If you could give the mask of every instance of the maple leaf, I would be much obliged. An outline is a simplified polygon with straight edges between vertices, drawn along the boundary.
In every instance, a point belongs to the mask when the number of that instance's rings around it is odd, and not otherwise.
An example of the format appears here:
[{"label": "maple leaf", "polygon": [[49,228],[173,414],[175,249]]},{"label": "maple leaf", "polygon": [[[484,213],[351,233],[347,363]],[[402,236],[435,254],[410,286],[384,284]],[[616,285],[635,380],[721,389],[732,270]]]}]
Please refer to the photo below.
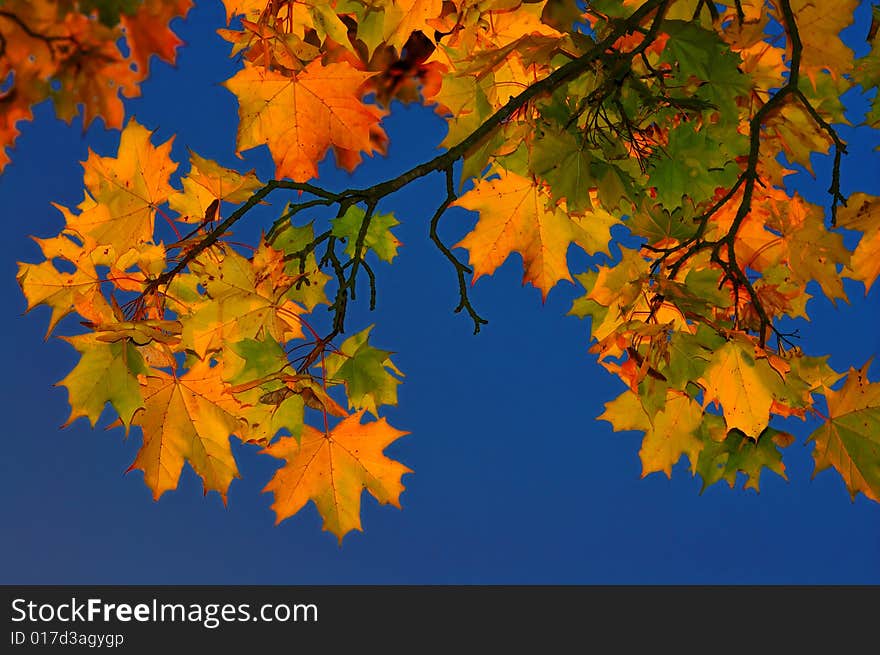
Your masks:
[{"label": "maple leaf", "polygon": [[180,214],[181,219],[191,222],[202,222],[206,217],[207,211],[214,201],[222,201],[237,204],[245,201],[263,185],[252,170],[244,174],[222,166],[211,160],[203,158],[194,152],[190,152],[191,171],[181,181],[184,191],[171,194],[168,199],[169,207]]},{"label": "maple leaf", "polygon": [[57,88],[51,95],[58,117],[70,123],[82,106],[83,122],[86,127],[100,116],[109,128],[119,129],[123,126],[124,108],[121,96],[131,98],[140,95],[139,83],[143,76],[132,68],[129,61],[122,55],[117,44],[120,33],[85,15],[70,12],[64,19],[66,37],[77,46],[65,59],[54,75]]},{"label": "maple leaf", "polygon": [[530,155],[531,170],[548,183],[552,197],[557,200],[565,200],[567,210],[580,211],[592,208],[591,188],[598,184],[593,171],[594,159],[588,151],[578,144],[574,136],[567,132],[546,132],[533,142]]},{"label": "maple leaf", "polygon": [[816,0],[791,0],[791,9],[796,16],[803,47],[801,68],[815,85],[818,74],[826,72],[835,78],[850,73],[853,67],[853,51],[845,45],[839,35],[841,31],[852,23],[854,11],[858,5],[858,0],[835,0],[828,2],[820,2]]},{"label": "maple leaf", "polygon": [[169,27],[169,23],[176,17],[184,18],[193,4],[192,0],[144,0],[136,12],[129,16],[124,14],[120,18],[125,29],[126,39],[131,51],[131,56],[137,64],[139,71],[146,76],[149,69],[149,57],[154,54],[167,63],[174,64],[176,57],[176,49],[183,43]]},{"label": "maple leaf", "polygon": [[111,403],[126,428],[130,425],[133,414],[144,405],[137,376],[148,372],[143,360],[135,345],[124,340],[107,343],[102,343],[101,332],[62,338],[76,348],[81,354],[80,360],[71,372],[57,384],[68,389],[71,414],[65,425],[70,425],[77,417],[86,416],[94,428],[107,402]]},{"label": "maple leaf", "polygon": [[266,143],[269,148],[276,166],[276,175],[303,182],[317,176],[317,163],[322,160],[330,146],[356,151],[374,152],[371,130],[377,125],[382,115],[378,109],[362,102],[358,91],[373,74],[359,71],[346,62],[325,65],[315,60],[299,73],[292,77],[245,62],[245,68],[224,84],[238,98],[240,122],[238,131],[237,146],[240,152]]},{"label": "maple leaf", "polygon": [[336,535],[340,543],[346,534],[353,530],[362,530],[360,518],[360,505],[362,492],[365,487],[380,503],[400,507],[399,498],[404,489],[401,479],[402,475],[413,472],[400,463],[386,457],[383,452],[386,447],[408,433],[394,429],[383,418],[373,422],[362,424],[363,409],[342,420],[334,429],[326,433],[305,425],[300,441],[291,437],[283,438],[261,452],[286,461],[263,490],[275,494],[272,508],[276,514],[276,524],[295,514],[310,500],[314,502],[324,521],[323,528]]},{"label": "maple leaf", "polygon": [[[746,478],[744,487],[759,492],[761,473],[765,467],[787,480],[781,453],[778,447],[785,447],[791,444],[794,439],[792,435],[767,427],[756,441],[747,437],[737,430],[728,432],[721,417],[707,414],[703,429],[710,437],[705,439],[696,468],[702,479],[701,493],[710,486],[722,480],[726,481],[731,489],[735,486],[738,473],[743,472]],[[713,439],[713,435],[719,435],[721,440]]]},{"label": "maple leaf", "polygon": [[701,379],[705,389],[704,406],[713,401],[720,402],[728,429],[738,429],[750,438],[757,438],[768,425],[771,405],[782,381],[782,376],[769,365],[766,359],[755,358],[754,345],[746,339],[734,339],[715,351]]},{"label": "maple leaf", "polygon": [[798,102],[788,101],[772,112],[767,123],[768,136],[763,141],[766,150],[771,150],[770,146],[784,153],[789,162],[802,165],[812,173],[812,153],[827,153],[833,143],[829,135],[817,125],[808,112]]},{"label": "maple leaf", "polygon": [[279,289],[259,266],[228,248],[211,250],[210,256],[202,257],[196,267],[205,287],[207,297],[194,304],[190,314],[181,318],[184,339],[201,358],[211,351],[220,349],[228,343],[264,335],[283,341],[304,336],[298,316],[303,310],[293,302],[284,297],[291,282],[284,282]]},{"label": "maple leaf", "polygon": [[158,147],[151,144],[152,132],[132,119],[122,132],[117,157],[102,157],[91,151],[84,165],[84,182],[89,196],[79,215],[67,214],[68,227],[83,236],[88,235],[99,245],[111,245],[120,254],[152,240],[156,210],[174,191],[169,182],[170,176],[178,166],[170,158],[173,137]]},{"label": "maple leaf", "polygon": [[[391,263],[396,255],[400,242],[390,230],[394,226],[400,223],[390,214],[372,214],[363,243],[365,250],[360,253],[361,258],[366,254],[366,249],[373,250],[381,260]],[[332,219],[332,235],[346,240],[345,253],[354,258],[357,241],[362,224],[365,218],[365,212],[359,206],[355,205],[348,208],[342,216]]]},{"label": "maple leaf", "polygon": [[684,393],[669,391],[662,410],[650,416],[645,410],[638,394],[626,390],[621,396],[605,405],[605,411],[597,419],[611,422],[614,431],[637,430],[646,432],[639,453],[642,463],[642,477],[661,471],[671,478],[672,468],[685,453],[689,458],[692,472],[696,470],[698,459],[703,446],[699,433],[704,410]]},{"label": "maple leaf", "polygon": [[730,187],[736,180],[740,168],[733,162],[737,154],[745,151],[744,140],[733,129],[723,141],[717,141],[709,130],[696,131],[690,124],[684,124],[670,131],[668,143],[659,157],[654,160],[649,183],[657,188],[657,198],[665,208],[672,210],[681,205],[682,196],[687,195],[696,204],[711,198],[718,187]]},{"label": "maple leaf", "polygon": [[867,377],[870,361],[859,370],[851,368],[843,385],[838,391],[826,389],[825,394],[828,405],[828,420],[809,436],[808,441],[815,442],[814,458],[815,462],[814,475],[832,466],[840,473],[853,499],[860,492],[871,499],[880,502],[880,383],[871,383]]},{"label": "maple leaf", "polygon": [[434,33],[429,26],[430,21],[440,16],[442,5],[442,0],[399,0],[385,5],[381,30],[381,40],[390,46],[401,50],[413,32],[420,31],[427,35]]},{"label": "maple leaf", "polygon": [[[61,234],[49,239],[34,239],[41,249],[46,261],[35,264],[19,262],[17,280],[27,300],[27,311],[39,305],[46,305],[51,308],[47,337],[63,317],[75,311],[88,320],[97,323],[113,320],[111,309],[101,293],[101,279],[98,274],[93,256],[95,245],[87,240],[82,245],[69,235]],[[73,267],[72,271],[64,270],[55,265],[56,260],[66,262]]]},{"label": "maple leaf", "polygon": [[703,445],[697,434],[704,413],[699,405],[684,394],[669,392],[663,409],[654,415],[651,428],[647,431],[639,453],[643,466],[642,477],[656,471],[663,471],[670,479],[672,466],[678,461],[683,453],[688,455],[693,472],[696,468],[699,453]]},{"label": "maple leaf", "polygon": [[364,330],[346,339],[336,352],[326,355],[324,362],[325,371],[328,378],[341,381],[345,384],[350,407],[357,409],[366,409],[378,417],[377,405],[397,405],[397,386],[401,383],[392,373],[403,376],[390,359],[391,352],[377,349],[369,344],[369,335],[373,327],[372,325]]},{"label": "maple leaf", "polygon": [[862,193],[854,193],[849,199],[846,206],[838,209],[838,226],[845,228],[861,231],[863,235],[853,253],[847,271],[847,276],[864,282],[866,295],[880,274],[880,198]]},{"label": "maple leaf", "polygon": [[230,436],[243,434],[246,428],[239,416],[242,409],[231,393],[225,393],[222,378],[222,365],[211,367],[209,360],[198,361],[182,376],[171,375],[159,370],[152,370],[147,374],[139,376],[143,398],[143,408],[135,414],[131,424],[141,426],[143,433],[143,444],[129,470],[138,469],[144,471],[144,479],[157,501],[165,491],[176,489],[184,463],[189,462],[195,472],[202,478],[205,491],[218,491],[225,503],[229,485],[239,474],[229,443]]},{"label": "maple leaf", "polygon": [[614,216],[602,210],[588,212],[581,216],[569,216],[563,206],[554,204],[544,187],[533,180],[501,169],[500,178],[481,181],[470,191],[455,201],[453,205],[480,212],[476,228],[454,246],[468,249],[474,273],[474,281],[484,274],[492,274],[513,251],[522,254],[525,271],[524,280],[540,289],[544,298],[559,280],[572,280],[565,257],[569,246],[573,241],[590,254],[607,252],[611,226],[619,222]]}]

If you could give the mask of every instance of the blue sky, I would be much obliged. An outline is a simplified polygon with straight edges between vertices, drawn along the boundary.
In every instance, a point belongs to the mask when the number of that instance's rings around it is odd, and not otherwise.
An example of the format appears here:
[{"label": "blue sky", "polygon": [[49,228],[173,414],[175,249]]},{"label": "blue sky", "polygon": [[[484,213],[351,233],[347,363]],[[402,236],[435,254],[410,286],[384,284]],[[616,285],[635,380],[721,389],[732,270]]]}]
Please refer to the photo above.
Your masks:
[{"label": "blue sky", "polygon": [[[120,430],[91,429],[83,418],[62,430],[69,411],[64,388],[52,388],[76,363],[76,351],[58,339],[43,340],[49,312],[39,309],[23,316],[25,302],[15,281],[16,261],[37,261],[38,251],[27,235],[50,236],[62,223],[51,201],[73,206],[82,199],[81,162],[90,147],[103,154],[114,154],[119,135],[95,126],[83,134],[80,122],[67,127],[41,105],[35,123],[25,126],[10,166],[0,178],[0,196],[5,232],[0,249],[0,295],[2,299],[2,415],[0,583],[317,583],[880,583],[880,506],[860,496],[853,504],[836,472],[812,477],[811,447],[802,444],[817,423],[792,420],[779,424],[799,437],[786,454],[789,482],[766,472],[759,493],[716,485],[699,496],[700,483],[679,463],[671,481],[659,473],[640,480],[639,434],[611,432],[609,424],[594,419],[623,388],[587,354],[588,323],[565,315],[579,289],[562,283],[542,306],[538,290],[521,286],[521,265],[517,256],[472,289],[473,303],[490,322],[476,338],[468,318],[451,313],[458,300],[453,269],[428,240],[427,220],[444,193],[442,177],[428,178],[399,192],[380,209],[394,212],[401,224],[395,231],[404,244],[393,266],[380,265],[378,307],[372,315],[358,303],[347,322],[352,333],[374,322],[375,345],[396,352],[395,361],[406,374],[398,406],[384,413],[394,426],[413,432],[387,450],[417,473],[404,477],[403,512],[364,497],[363,533],[350,533],[341,549],[312,506],[275,528],[270,496],[260,492],[278,464],[250,447],[235,447],[244,478],[233,482],[226,509],[215,493],[203,498],[200,480],[186,468],[179,489],[153,502],[139,472],[124,474],[140,444],[137,434],[125,441]],[[224,21],[220,2],[202,2],[177,29],[186,42],[175,69],[156,62],[142,97],[128,103],[128,111],[163,140],[176,133],[175,156],[185,162],[187,148],[231,166],[256,167],[263,180],[272,175],[267,151],[251,151],[241,163],[234,156],[235,99],[219,83],[237,70],[226,45],[213,31]],[[880,351],[880,283],[866,298],[862,285],[847,285],[852,304],[834,308],[822,298],[810,302],[811,321],[801,347],[810,354],[829,353],[837,370],[860,365]],[[391,138],[389,157],[370,160],[351,177],[325,161],[320,182],[332,190],[379,181],[433,156],[446,128],[430,109],[397,106],[384,124]],[[844,164],[844,191],[880,192],[879,136],[843,130],[852,151]],[[819,157],[816,180],[800,174],[796,187],[810,199],[826,205],[829,162]],[[441,235],[452,244],[473,224],[474,216],[455,209],[443,221]],[[284,204],[283,196],[238,234],[253,237]],[[863,39],[868,13],[864,10],[854,39]],[[571,257],[574,270],[584,270],[586,258]]]}]

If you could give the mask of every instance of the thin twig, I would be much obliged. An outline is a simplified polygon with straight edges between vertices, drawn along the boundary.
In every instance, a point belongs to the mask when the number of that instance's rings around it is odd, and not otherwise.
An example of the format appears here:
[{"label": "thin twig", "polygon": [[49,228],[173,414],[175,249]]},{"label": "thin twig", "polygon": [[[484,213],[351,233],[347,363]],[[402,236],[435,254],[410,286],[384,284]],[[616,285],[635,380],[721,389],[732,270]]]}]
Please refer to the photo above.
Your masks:
[{"label": "thin twig", "polygon": [[435,212],[430,222],[430,238],[441,252],[454,266],[458,278],[460,299],[459,303],[453,312],[458,313],[463,309],[467,311],[474,323],[474,334],[479,334],[482,323],[487,325],[488,321],[477,314],[469,299],[466,275],[472,274],[472,269],[459,260],[443,242],[440,238],[438,232],[438,225],[440,219],[448,208],[457,198],[454,187],[453,170],[451,166],[446,169],[446,197]]}]

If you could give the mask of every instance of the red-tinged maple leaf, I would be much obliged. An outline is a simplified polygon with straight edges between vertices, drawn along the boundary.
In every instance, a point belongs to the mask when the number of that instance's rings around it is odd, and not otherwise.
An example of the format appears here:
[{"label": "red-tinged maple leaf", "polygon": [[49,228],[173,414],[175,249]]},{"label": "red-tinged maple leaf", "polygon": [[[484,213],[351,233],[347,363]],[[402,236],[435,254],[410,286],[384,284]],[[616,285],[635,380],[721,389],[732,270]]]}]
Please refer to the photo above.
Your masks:
[{"label": "red-tinged maple leaf", "polygon": [[149,57],[154,54],[167,63],[174,64],[176,57],[176,49],[183,43],[170,28],[169,24],[174,18],[184,18],[192,6],[192,0],[146,0],[133,16],[122,15],[121,20],[125,30],[127,43],[131,51],[131,56],[138,65],[139,72],[146,76],[149,70]]},{"label": "red-tinged maple leaf", "polygon": [[72,48],[55,75],[59,88],[52,96],[58,116],[70,123],[82,106],[84,126],[88,126],[98,117],[102,117],[107,127],[118,129],[123,127],[124,109],[121,96],[129,98],[137,97],[140,93],[139,83],[143,78],[140,72],[133,70],[128,60],[122,55],[117,44],[119,33],[84,15],[73,13],[66,15],[65,21],[69,37],[76,47]]}]

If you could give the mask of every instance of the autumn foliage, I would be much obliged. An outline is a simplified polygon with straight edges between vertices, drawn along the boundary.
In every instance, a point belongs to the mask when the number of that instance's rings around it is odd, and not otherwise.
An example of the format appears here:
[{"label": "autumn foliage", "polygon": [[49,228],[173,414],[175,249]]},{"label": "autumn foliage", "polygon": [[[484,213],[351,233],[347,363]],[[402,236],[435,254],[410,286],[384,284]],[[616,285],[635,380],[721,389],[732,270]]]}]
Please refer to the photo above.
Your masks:
[{"label": "autumn foliage", "polygon": [[[392,264],[400,244],[392,231],[398,219],[379,208],[383,200],[416,179],[432,174],[445,183],[446,200],[422,219],[457,277],[462,310],[478,331],[485,322],[469,300],[468,285],[519,253],[527,281],[545,297],[563,280],[584,287],[569,313],[589,320],[590,351],[626,388],[599,416],[618,430],[640,430],[643,474],[671,471],[683,454],[706,486],[744,474],[746,487],[757,489],[764,468],[784,477],[783,451],[795,438],[771,426],[774,417],[820,415],[824,422],[812,435],[816,471],[833,466],[851,492],[880,502],[880,384],[867,380],[868,365],[836,373],[823,356],[807,355],[779,326],[780,318],[808,318],[809,290],[845,302],[845,277],[871,288],[880,273],[880,197],[841,193],[840,164],[847,147],[834,126],[847,123],[842,95],[854,87],[867,94],[880,84],[880,51],[856,59],[839,34],[852,23],[858,0],[741,0],[722,4],[693,0],[600,0],[595,2],[500,0],[224,0],[229,24],[217,27],[241,66],[224,85],[238,100],[237,149],[267,147],[275,164],[275,180],[231,170],[191,152],[189,163],[172,161],[170,143],[157,144],[149,128],[123,117],[123,97],[136,96],[154,55],[172,63],[179,41],[167,25],[190,9],[188,0],[131,0],[124,2],[0,1],[0,65],[7,82],[0,96],[0,145],[10,146],[34,104],[50,97],[60,118],[100,118],[123,131],[115,157],[90,152],[83,166],[84,199],[76,208],[58,206],[66,224],[58,235],[36,239],[45,259],[20,265],[18,278],[29,307],[50,307],[49,332],[71,313],[85,330],[64,337],[80,354],[79,363],[59,384],[67,388],[72,414],[96,423],[109,402],[126,433],[138,427],[144,441],[134,462],[156,499],[176,486],[185,462],[223,499],[239,471],[229,439],[257,444],[281,465],[267,486],[279,522],[313,501],[336,537],[359,528],[362,490],[398,507],[407,468],[382,453],[403,434],[380,414],[396,402],[402,375],[389,352],[372,345],[368,325],[348,335],[345,312],[353,301],[376,303],[375,266]],[[396,101],[425,103],[448,121],[439,156],[372,187],[333,191],[315,185],[319,164],[331,151],[337,165],[353,171],[364,157],[386,153],[388,140],[381,123]],[[786,187],[786,177],[818,154],[834,158],[827,207],[815,206]],[[258,243],[246,249],[228,239],[229,229],[253,209],[285,193],[288,202]],[[479,213],[475,228],[452,245],[441,242],[436,226],[451,206]],[[585,272],[569,269],[570,249],[606,255]],[[319,333],[314,313],[330,311],[331,329]],[[864,123],[880,128],[877,95]],[[332,220],[314,218],[318,208],[331,209]],[[843,239],[852,231],[861,236],[853,249]],[[865,33],[873,43],[877,22]]]}]

